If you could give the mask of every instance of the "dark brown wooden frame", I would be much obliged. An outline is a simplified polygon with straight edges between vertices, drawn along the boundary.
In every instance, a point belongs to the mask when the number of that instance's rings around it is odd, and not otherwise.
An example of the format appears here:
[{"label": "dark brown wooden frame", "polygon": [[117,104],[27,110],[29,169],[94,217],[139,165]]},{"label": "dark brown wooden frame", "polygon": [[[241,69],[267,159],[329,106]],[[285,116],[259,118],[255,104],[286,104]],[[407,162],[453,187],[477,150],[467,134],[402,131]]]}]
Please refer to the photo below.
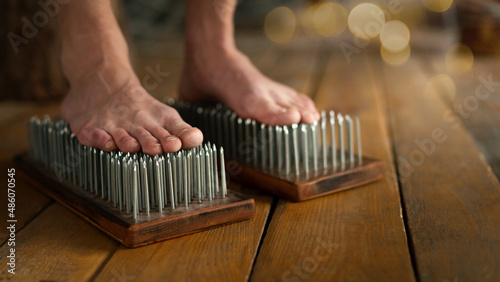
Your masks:
[{"label": "dark brown wooden frame", "polygon": [[[339,166],[334,168],[330,166],[325,169],[319,169],[318,171],[310,170],[307,175],[303,169],[301,169],[298,176],[293,173],[289,175],[284,175],[282,171],[267,171],[249,167],[243,166],[239,168],[230,168],[237,173],[230,174],[232,179],[239,181],[288,200],[298,202],[353,188],[372,182],[382,178],[385,172],[385,166],[383,162],[379,160],[364,156],[361,164],[346,162],[344,167]],[[228,163],[232,162],[228,160]]]},{"label": "dark brown wooden frame", "polygon": [[60,181],[53,172],[39,163],[31,161],[28,156],[24,154],[16,157],[15,161],[23,178],[37,189],[46,194],[77,214],[85,220],[101,230],[124,245],[132,248],[186,235],[251,218],[254,214],[254,199],[233,192],[229,190],[226,198],[217,198],[212,201],[204,201],[200,204],[192,204],[188,207],[180,206],[173,210],[168,207],[161,212],[151,212],[149,216],[141,212],[137,219],[133,219],[132,215],[121,212],[102,199],[75,186],[67,181]]}]

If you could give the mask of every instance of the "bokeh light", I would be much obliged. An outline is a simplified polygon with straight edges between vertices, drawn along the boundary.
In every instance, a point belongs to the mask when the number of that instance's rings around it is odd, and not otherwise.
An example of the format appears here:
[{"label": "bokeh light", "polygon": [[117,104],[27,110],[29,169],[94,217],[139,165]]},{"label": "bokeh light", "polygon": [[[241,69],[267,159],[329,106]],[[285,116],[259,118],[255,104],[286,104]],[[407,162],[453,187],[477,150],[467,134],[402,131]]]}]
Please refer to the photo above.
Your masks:
[{"label": "bokeh light", "polygon": [[445,55],[445,61],[446,69],[451,73],[458,74],[462,74],[467,72],[471,70],[474,61],[474,57],[472,52],[470,48],[466,45],[461,43],[455,43],[448,48]]},{"label": "bokeh light", "polygon": [[331,37],[339,34],[344,31],[347,26],[347,12],[343,6],[337,3],[329,2],[322,2],[311,5],[307,8],[301,18],[301,23],[305,34],[314,38],[320,35],[323,37]]},{"label": "bokeh light", "polygon": [[401,21],[394,20],[386,23],[380,32],[380,39],[383,47],[388,51],[395,52],[399,52],[405,49],[409,44],[410,36],[410,32],[407,26]]},{"label": "bokeh light", "polygon": [[444,12],[448,10],[452,4],[453,2],[453,0],[422,0],[423,5],[428,9],[431,11],[436,12]]},{"label": "bokeh light", "polygon": [[452,78],[449,76],[445,74],[438,74],[430,79],[427,83],[426,88],[425,86],[425,91],[430,91],[439,93],[443,94],[449,98],[449,99],[454,100],[456,95],[456,87],[454,82]]},{"label": "bokeh light", "polygon": [[317,33],[325,37],[330,37],[338,34],[344,31],[347,25],[347,12],[344,7],[337,3],[325,2],[318,5],[313,14],[313,26]]},{"label": "bokeh light", "polygon": [[385,63],[395,66],[399,66],[403,64],[407,61],[410,56],[411,52],[411,49],[409,45],[407,45],[406,48],[401,51],[397,52],[393,52],[388,50],[383,47],[385,46],[381,46],[381,56]]},{"label": "bokeh light", "polygon": [[267,14],[265,21],[264,29],[267,36],[271,41],[278,43],[285,43],[291,39],[294,34],[296,27],[296,19],[294,14],[289,8],[285,7],[278,7],[273,10]]},{"label": "bokeh light", "polygon": [[307,7],[301,18],[301,20],[302,28],[305,34],[313,38],[318,35],[314,27],[314,14],[319,4],[314,4]]},{"label": "bokeh light", "polygon": [[348,26],[350,31],[356,36],[360,38],[367,39],[372,38],[378,36],[381,30],[385,23],[385,15],[382,9],[378,6],[374,4],[368,3],[363,3],[354,7],[351,11],[348,18]]}]

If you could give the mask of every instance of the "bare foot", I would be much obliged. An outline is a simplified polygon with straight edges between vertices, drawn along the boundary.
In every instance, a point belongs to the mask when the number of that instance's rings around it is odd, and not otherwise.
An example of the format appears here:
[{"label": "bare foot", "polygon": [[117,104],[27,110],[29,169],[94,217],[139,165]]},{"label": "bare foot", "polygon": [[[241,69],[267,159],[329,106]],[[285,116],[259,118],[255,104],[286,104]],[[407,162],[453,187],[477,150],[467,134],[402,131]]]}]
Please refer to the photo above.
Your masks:
[{"label": "bare foot", "polygon": [[263,123],[273,125],[287,125],[300,122],[311,123],[319,119],[319,114],[310,98],[286,86],[271,80],[258,71],[248,58],[237,49],[234,40],[234,31],[233,22],[234,10],[237,4],[237,0],[219,0],[216,5],[211,1],[186,0],[186,18],[185,27],[186,53],[184,70],[180,85],[180,98],[191,101],[201,101],[210,98],[221,102],[225,104],[243,118],[251,118]]},{"label": "bare foot", "polygon": [[187,55],[180,86],[180,97],[185,100],[192,101],[200,101],[211,99],[219,101],[225,104],[243,118],[251,118],[263,123],[273,125],[287,125],[300,122],[311,123],[319,119],[319,115],[312,100],[306,95],[298,93],[293,89],[268,78],[258,71],[248,58],[236,49],[228,51],[212,50],[206,46],[202,49]]},{"label": "bare foot", "polygon": [[153,155],[165,152],[175,152],[182,148],[186,149],[195,147],[201,144],[203,139],[201,131],[185,123],[174,109],[162,103],[150,96],[140,84],[136,76],[131,72],[128,77],[123,74],[120,79],[115,79],[117,71],[113,71],[112,74],[104,74],[110,70],[98,69],[89,73],[83,78],[76,82],[71,84],[71,89],[61,105],[61,117],[69,122],[71,128],[82,144],[99,148],[108,151],[118,148],[123,152],[137,152],[141,150],[145,153]]},{"label": "bare foot", "polygon": [[156,100],[147,93],[132,70],[128,56],[128,48],[116,21],[109,1],[88,2],[84,1],[74,1],[61,7],[58,17],[62,35],[62,63],[63,71],[70,84],[70,90],[61,105],[60,111],[62,118],[69,122],[71,129],[82,144],[109,151],[119,148],[122,152],[143,152],[151,155],[166,152],[175,152],[181,148],[188,149],[201,145],[203,138],[201,131],[185,123],[174,109]]}]

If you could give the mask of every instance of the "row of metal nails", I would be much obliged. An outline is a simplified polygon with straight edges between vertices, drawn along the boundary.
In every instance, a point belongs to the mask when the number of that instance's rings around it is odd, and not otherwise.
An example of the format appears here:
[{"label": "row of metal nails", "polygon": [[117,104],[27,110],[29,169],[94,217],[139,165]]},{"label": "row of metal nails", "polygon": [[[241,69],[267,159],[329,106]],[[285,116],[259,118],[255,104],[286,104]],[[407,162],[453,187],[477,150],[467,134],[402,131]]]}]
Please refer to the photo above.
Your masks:
[{"label": "row of metal nails", "polygon": [[176,108],[185,121],[199,128],[204,134],[205,139],[227,148],[229,157],[239,159],[254,167],[264,170],[271,170],[284,171],[286,176],[292,172],[298,175],[302,172],[308,174],[310,170],[314,171],[331,168],[340,170],[362,164],[362,150],[359,117],[352,118],[348,115],[337,114],[333,111],[326,112],[322,110],[320,120],[312,124],[294,124],[290,126],[272,126],[263,124],[251,119],[243,119],[234,112],[220,104],[212,106],[202,106],[180,101],[168,101],[168,103]]},{"label": "row of metal nails", "polygon": [[[136,218],[139,212],[143,212],[147,215],[153,211],[161,211],[167,207],[174,209],[180,205],[188,206],[192,201],[199,203],[205,200],[211,201],[217,197],[225,197],[227,192],[224,163],[224,149],[217,150],[216,146],[208,143],[193,149],[152,156],[140,153],[105,152],[101,150],[80,144],[75,135],[71,132],[67,123],[61,120],[53,122],[47,116],[40,120],[34,116],[28,122],[29,153],[33,159],[42,163],[56,173],[60,180],[64,179],[79,187],[108,201],[114,206]],[[220,182],[219,180],[218,163],[220,163]]]}]

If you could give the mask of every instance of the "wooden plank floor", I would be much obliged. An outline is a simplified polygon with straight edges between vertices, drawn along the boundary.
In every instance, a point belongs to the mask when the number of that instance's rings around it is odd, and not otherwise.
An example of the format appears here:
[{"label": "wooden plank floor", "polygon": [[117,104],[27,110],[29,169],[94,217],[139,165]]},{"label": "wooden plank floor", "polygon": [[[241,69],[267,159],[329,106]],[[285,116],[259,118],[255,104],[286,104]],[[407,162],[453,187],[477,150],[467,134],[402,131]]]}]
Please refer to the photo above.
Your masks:
[{"label": "wooden plank floor", "polygon": [[[378,55],[366,50],[351,57],[349,64],[340,53],[312,43],[309,49],[294,49],[272,45],[266,41],[244,40],[238,44],[265,74],[314,98],[318,108],[359,116],[362,124],[363,147],[366,155],[383,159],[387,169],[384,179],[360,188],[300,203],[291,203],[257,191],[243,184],[231,183],[231,188],[254,197],[257,206],[254,219],[136,249],[125,248],[57,203],[36,191],[20,179],[16,179],[17,251],[17,266],[15,279],[21,281],[207,281],[456,281],[500,281],[500,193],[499,174],[500,87],[494,85],[491,95],[464,118],[454,106],[457,102],[464,103],[479,84],[478,76],[487,77],[492,73],[494,81],[500,81],[498,59],[478,58],[468,80],[461,76],[451,76],[455,83],[456,94],[452,97],[439,85],[428,83],[434,76],[445,72],[438,55],[414,53],[406,64],[400,67],[391,67],[384,64]],[[34,114],[57,115],[58,104],[40,105],[25,103],[1,102],[0,107],[0,167],[4,170],[13,166],[12,157],[26,149],[24,119]],[[164,56],[157,56],[154,49],[135,63],[139,79],[147,74],[147,66],[154,68],[157,64],[170,75],[150,92],[159,99],[176,95],[176,84],[181,72],[181,43],[175,42],[162,47],[166,51]],[[0,233],[0,279],[10,277],[5,268],[9,247],[6,242],[9,235],[3,227]],[[5,224],[8,214],[1,212],[0,219]],[[1,206],[6,207],[7,197],[1,197]],[[6,184],[7,174],[2,174],[0,180]]]}]

